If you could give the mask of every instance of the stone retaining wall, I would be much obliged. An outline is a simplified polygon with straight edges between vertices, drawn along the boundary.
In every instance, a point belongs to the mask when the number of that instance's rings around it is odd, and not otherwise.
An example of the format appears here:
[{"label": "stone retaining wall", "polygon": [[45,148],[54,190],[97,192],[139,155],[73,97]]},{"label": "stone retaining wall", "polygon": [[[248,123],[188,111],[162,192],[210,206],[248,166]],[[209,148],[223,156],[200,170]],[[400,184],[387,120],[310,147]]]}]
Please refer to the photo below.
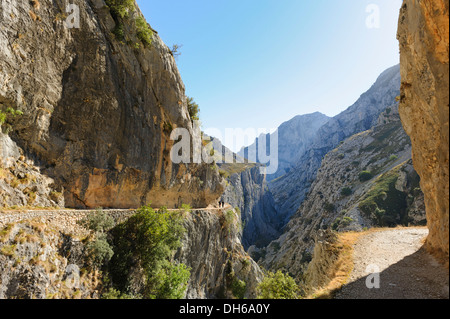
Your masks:
[{"label": "stone retaining wall", "polygon": [[[0,212],[0,229],[11,223],[15,223],[27,220],[31,221],[40,222],[51,225],[67,234],[78,235],[84,235],[88,232],[82,227],[77,224],[78,221],[97,211],[93,210],[66,210],[48,211],[44,210],[42,211],[24,211],[4,212]],[[103,210],[109,215],[118,223],[119,223],[133,216],[137,212],[134,210]]]}]

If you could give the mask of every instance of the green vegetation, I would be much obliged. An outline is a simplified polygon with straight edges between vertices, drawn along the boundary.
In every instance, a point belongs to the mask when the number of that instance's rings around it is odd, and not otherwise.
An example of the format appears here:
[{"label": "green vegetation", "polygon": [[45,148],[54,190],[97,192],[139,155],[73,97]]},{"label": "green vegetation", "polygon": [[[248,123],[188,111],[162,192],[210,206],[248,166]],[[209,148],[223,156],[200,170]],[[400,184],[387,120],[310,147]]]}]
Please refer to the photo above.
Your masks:
[{"label": "green vegetation", "polygon": [[234,224],[235,226],[236,215],[234,211],[230,209],[230,210],[227,211],[223,213],[223,220],[222,222],[223,228],[228,229],[230,233],[232,231]]},{"label": "green vegetation", "polygon": [[139,40],[143,43],[145,47],[149,47],[150,46],[152,42],[153,32],[150,27],[149,25],[143,17],[139,16],[140,17],[137,17],[135,21],[136,25],[136,35]]},{"label": "green vegetation", "polygon": [[359,175],[359,179],[361,182],[365,182],[370,180],[374,177],[372,173],[369,171],[362,171]]},{"label": "green vegetation", "polygon": [[[110,9],[111,14],[116,24],[112,32],[115,36],[117,40],[122,41],[126,40],[126,28],[125,23],[136,10],[134,0],[106,0],[106,3]],[[150,47],[152,42],[153,32],[149,25],[146,21],[144,17],[138,15],[134,20],[134,30],[136,38],[140,40],[144,45],[146,47]],[[128,39],[127,43],[137,51],[140,47],[139,43],[135,43]]]},{"label": "green vegetation", "polygon": [[332,225],[332,230],[336,230],[335,231],[340,227],[344,228],[350,225],[354,220],[350,217],[345,217],[341,218],[337,218],[333,224]]},{"label": "green vegetation", "polygon": [[86,246],[88,253],[89,263],[93,269],[100,269],[105,263],[109,262],[114,254],[114,252],[107,240],[107,235],[103,233],[97,233],[94,240],[89,242]]},{"label": "green vegetation", "polygon": [[395,226],[401,223],[407,223],[404,219],[407,216],[406,211],[406,194],[396,189],[395,185],[399,177],[398,170],[394,170],[382,175],[378,180],[376,180],[374,185],[363,200],[359,203],[359,209],[368,216],[381,227],[389,226],[390,227]]},{"label": "green vegetation", "polygon": [[88,229],[94,232],[104,233],[111,229],[114,225],[114,219],[102,210],[101,208],[97,208],[95,213],[90,215],[79,222],[79,224]]},{"label": "green vegetation", "polygon": [[108,242],[107,235],[107,231],[111,229],[114,225],[114,219],[103,211],[101,208],[98,208],[95,213],[81,220],[79,224],[90,230],[92,233],[86,246],[88,254],[88,260],[90,267],[97,269],[101,269],[104,265],[110,261],[114,254],[114,252],[111,246]]},{"label": "green vegetation", "polygon": [[330,212],[330,213],[335,211],[336,208],[334,204],[327,202],[324,205],[324,207],[325,211]]},{"label": "green vegetation", "polygon": [[238,279],[233,269],[233,266],[231,260],[228,260],[226,266],[226,290],[227,290],[232,293],[233,298],[240,299],[244,299],[246,291],[247,291],[247,285],[245,281]]},{"label": "green vegetation", "polygon": [[117,23],[115,27],[112,32],[115,36],[117,40],[122,41],[125,39],[124,25],[121,23]]},{"label": "green vegetation", "polygon": [[185,213],[189,213],[192,212],[192,207],[188,204],[182,204],[181,207],[181,211]]},{"label": "green vegetation", "polygon": [[234,296],[238,299],[244,299],[245,294],[247,289],[246,284],[247,283],[235,277],[231,285],[231,289],[233,296]]},{"label": "green vegetation", "polygon": [[183,45],[176,44],[175,43],[169,51],[171,55],[175,58],[178,58],[181,54],[180,50],[182,46]]},{"label": "green vegetation", "polygon": [[4,245],[0,250],[0,254],[10,257],[14,257],[15,255],[16,245]]},{"label": "green vegetation", "polygon": [[341,195],[346,197],[352,195],[353,191],[350,187],[346,187],[341,190]]},{"label": "green vegetation", "polygon": [[222,178],[227,179],[230,177],[230,174],[226,171],[222,169],[219,169],[219,174]]},{"label": "green vegetation", "polygon": [[269,272],[258,286],[258,299],[298,299],[301,295],[299,287],[293,278],[286,274],[280,271],[276,273]]},{"label": "green vegetation", "polygon": [[135,11],[135,9],[134,0],[107,0],[105,1],[110,10],[112,15],[114,19],[120,18],[124,18],[128,17],[130,13]]},{"label": "green vegetation", "polygon": [[[10,107],[7,107],[5,111],[0,110],[0,128],[6,123],[10,120],[15,118],[18,116],[22,116],[23,114],[23,112],[19,110],[16,110]],[[4,133],[8,134],[12,129],[12,126],[9,124],[7,124]]]},{"label": "green vegetation", "polygon": [[188,110],[190,117],[192,121],[198,121],[199,119],[199,114],[200,110],[199,105],[195,102],[193,98],[189,97],[187,97],[187,102]]},{"label": "green vegetation", "polygon": [[109,269],[114,288],[125,293],[129,289],[133,269],[143,269],[145,281],[142,293],[143,298],[150,299],[179,299],[183,297],[187,287],[187,283],[190,277],[190,270],[183,264],[173,264],[173,254],[180,244],[180,239],[185,231],[182,225],[181,212],[170,212],[165,208],[156,211],[149,206],[144,206],[138,210],[138,213],[125,222],[115,227],[111,232],[113,236],[114,255],[111,260]]},{"label": "green vegetation", "polygon": [[391,155],[389,159],[391,161],[396,161],[398,158],[398,156],[396,155]]}]

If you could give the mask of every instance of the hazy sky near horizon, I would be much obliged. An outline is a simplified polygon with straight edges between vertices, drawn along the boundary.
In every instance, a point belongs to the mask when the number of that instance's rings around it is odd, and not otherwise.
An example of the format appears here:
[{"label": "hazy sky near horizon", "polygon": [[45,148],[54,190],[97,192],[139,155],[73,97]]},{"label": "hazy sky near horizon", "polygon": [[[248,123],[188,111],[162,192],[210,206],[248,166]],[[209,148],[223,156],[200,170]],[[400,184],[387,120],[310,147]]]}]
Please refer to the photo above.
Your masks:
[{"label": "hazy sky near horizon", "polygon": [[[200,116],[203,129],[216,128],[224,132],[225,128],[261,128],[272,129],[297,115],[312,113],[318,111],[330,116],[336,115],[352,105],[376,80],[385,69],[399,63],[399,49],[396,37],[398,18],[401,0],[216,0],[137,0],[139,6],[148,21],[167,45],[180,44],[182,54],[176,61],[186,88],[186,94],[194,98],[201,108]],[[377,9],[379,13],[379,25],[376,24]],[[241,146],[231,147],[235,152]]]}]

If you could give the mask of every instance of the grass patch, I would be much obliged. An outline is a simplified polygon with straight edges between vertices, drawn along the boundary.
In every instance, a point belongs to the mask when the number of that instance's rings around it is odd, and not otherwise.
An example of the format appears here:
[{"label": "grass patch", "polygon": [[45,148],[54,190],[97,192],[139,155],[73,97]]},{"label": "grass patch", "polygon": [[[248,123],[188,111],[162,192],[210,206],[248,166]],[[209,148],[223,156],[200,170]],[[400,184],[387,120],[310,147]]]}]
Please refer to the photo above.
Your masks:
[{"label": "grass patch", "polygon": [[337,234],[338,238],[337,243],[334,244],[332,248],[337,257],[335,262],[329,266],[327,277],[328,277],[328,283],[323,287],[316,288],[314,291],[307,295],[306,299],[333,299],[335,295],[347,281],[354,267],[353,260],[353,246],[364,233],[350,232]]},{"label": "grass patch", "polygon": [[14,257],[15,255],[15,253],[16,245],[5,245],[0,249],[0,253],[6,256],[10,257]]},{"label": "grass patch", "polygon": [[153,31],[151,29],[149,25],[143,17],[139,16],[140,17],[137,17],[135,21],[136,27],[136,35],[139,40],[143,43],[145,47],[150,47],[152,42],[153,35]]},{"label": "grass patch", "polygon": [[371,189],[365,197],[359,204],[359,209],[376,223],[379,227],[392,227],[405,222],[406,215],[406,208],[407,204],[406,199],[406,194],[396,189],[395,185],[399,177],[398,168],[384,174],[377,179]]}]

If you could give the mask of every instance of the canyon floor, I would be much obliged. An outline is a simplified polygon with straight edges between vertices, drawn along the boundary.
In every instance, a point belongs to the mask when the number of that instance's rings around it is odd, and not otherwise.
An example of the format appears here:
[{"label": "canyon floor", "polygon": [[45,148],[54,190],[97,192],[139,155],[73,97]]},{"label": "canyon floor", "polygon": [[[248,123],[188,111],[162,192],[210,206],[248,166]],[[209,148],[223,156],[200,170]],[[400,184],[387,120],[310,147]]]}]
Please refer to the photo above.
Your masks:
[{"label": "canyon floor", "polygon": [[[354,246],[353,258],[354,262],[354,268],[347,282],[335,296],[336,299],[449,299],[449,271],[435,260],[423,247],[428,232],[428,228],[398,228],[394,229],[370,232],[359,239]],[[366,282],[370,273],[379,273],[379,288],[367,288]],[[369,277],[369,282],[376,283],[376,277]]]}]

